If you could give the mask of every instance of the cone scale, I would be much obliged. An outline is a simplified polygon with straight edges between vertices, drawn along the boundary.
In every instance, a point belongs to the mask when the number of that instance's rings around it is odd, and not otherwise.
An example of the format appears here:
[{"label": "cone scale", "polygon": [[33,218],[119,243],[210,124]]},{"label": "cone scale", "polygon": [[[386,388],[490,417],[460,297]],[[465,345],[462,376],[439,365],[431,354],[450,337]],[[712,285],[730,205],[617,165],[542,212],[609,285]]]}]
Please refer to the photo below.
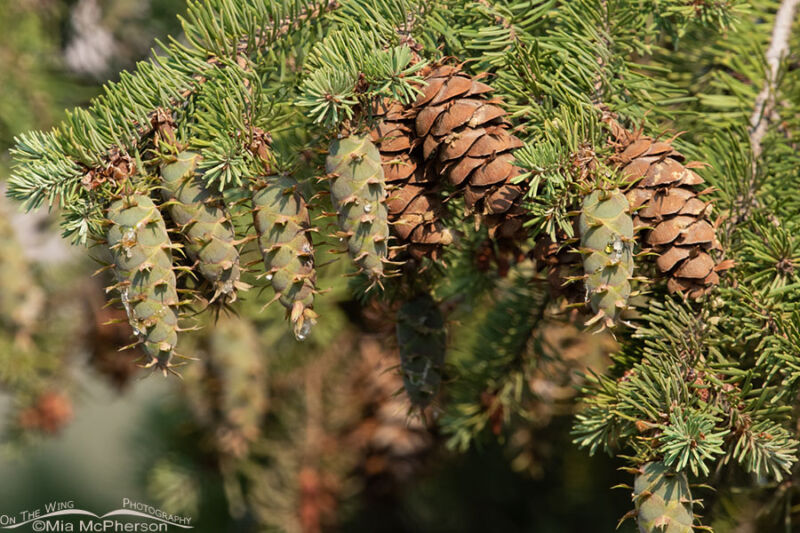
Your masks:
[{"label": "cone scale", "polygon": [[721,249],[716,233],[716,225],[711,219],[712,203],[702,197],[712,189],[695,190],[705,182],[693,169],[705,166],[697,162],[684,163],[684,157],[667,141],[660,141],[625,130],[612,122],[612,131],[616,138],[616,154],[613,161],[628,184],[626,195],[635,213],[634,225],[641,229],[640,238],[643,248],[653,251],[657,272],[666,279],[669,292],[680,292],[691,298],[700,298],[720,282],[719,273],[734,266],[730,261],[718,262],[712,255],[713,251]]},{"label": "cone scale", "polygon": [[190,396],[192,405],[202,421],[213,426],[216,443],[222,453],[236,457],[245,457],[251,445],[259,436],[263,420],[269,406],[268,359],[262,351],[258,334],[251,322],[236,317],[225,316],[214,322],[214,326],[204,330],[203,348],[206,354],[202,362],[192,365],[184,374],[184,380],[191,385],[185,390]]},{"label": "cone scale", "polygon": [[384,274],[384,264],[387,260],[389,231],[386,197],[385,179],[380,154],[376,146],[365,136],[349,136],[335,141],[331,144],[326,162],[326,170],[330,176],[330,189],[332,202],[337,214],[337,220],[341,238],[347,240],[347,251],[362,273],[363,271],[373,284],[379,283]]},{"label": "cone scale", "polygon": [[254,227],[256,231],[258,246],[264,262],[266,274],[280,303],[286,308],[293,326],[293,331],[298,340],[305,340],[318,316],[313,312],[316,278],[312,243],[309,237],[310,222],[307,204],[298,191],[297,181],[287,176],[267,176],[256,180],[252,195]]},{"label": "cone scale", "polygon": [[439,65],[433,67],[425,79],[426,85],[413,105],[416,135],[422,142],[422,156],[431,166],[427,171],[443,177],[454,187],[463,191],[467,210],[485,218],[491,236],[505,238],[524,238],[522,228],[526,211],[519,205],[523,196],[523,186],[512,181],[524,172],[514,164],[513,151],[524,144],[510,133],[510,124],[505,118],[506,112],[487,96],[493,91],[490,86],[479,81],[480,76],[471,77],[462,71],[459,66]]},{"label": "cone scale", "polygon": [[214,301],[220,298],[226,302],[235,302],[237,289],[246,288],[240,281],[239,253],[235,245],[235,235],[232,222],[220,198],[210,192],[196,177],[197,166],[201,158],[199,154],[186,151],[178,154],[175,161],[162,165],[161,169],[162,183],[162,197],[165,202],[171,218],[178,226],[185,242],[184,249],[189,257],[196,262],[199,274],[212,285],[214,291],[210,300]]},{"label": "cone scale", "polygon": [[640,533],[692,533],[694,517],[693,510],[693,502],[687,476],[683,473],[672,473],[662,462],[651,462],[641,466],[634,482],[633,498],[636,510],[637,525]]},{"label": "cone scale", "polygon": [[142,195],[131,195],[115,201],[108,210],[109,225],[107,239],[112,259],[112,267],[118,283],[115,287],[119,292],[130,323],[148,359],[146,366],[154,367],[166,372],[171,366],[178,335],[177,308],[179,304],[171,251],[172,247],[163,218],[150,198]]},{"label": "cone scale", "polygon": [[584,198],[578,224],[581,237],[581,252],[583,256],[584,281],[586,292],[585,299],[596,314],[586,325],[599,324],[601,328],[614,326],[622,310],[626,307],[631,291],[630,281],[634,266],[633,256],[634,228],[627,199],[618,189],[613,190],[595,190]]},{"label": "cone scale", "polygon": [[[443,226],[442,218],[445,214],[438,192],[440,185],[437,174],[431,171],[422,161],[421,147],[414,132],[413,113],[406,109],[398,102],[383,98],[375,107],[373,115],[380,119],[375,128],[370,131],[370,137],[379,149],[387,188],[387,208],[392,233],[412,258],[417,259],[428,257],[434,260],[440,259],[443,247],[453,242],[452,233]],[[392,258],[403,254],[390,252]]]}]

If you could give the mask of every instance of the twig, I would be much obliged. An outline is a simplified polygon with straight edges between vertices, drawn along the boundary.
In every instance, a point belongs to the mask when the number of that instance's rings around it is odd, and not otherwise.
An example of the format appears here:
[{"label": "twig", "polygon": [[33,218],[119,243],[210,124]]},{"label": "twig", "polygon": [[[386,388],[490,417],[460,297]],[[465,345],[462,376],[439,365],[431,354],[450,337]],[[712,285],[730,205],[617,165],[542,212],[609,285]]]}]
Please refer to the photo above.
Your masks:
[{"label": "twig", "polygon": [[757,202],[755,195],[758,184],[757,175],[758,161],[762,153],[762,142],[775,112],[777,85],[777,80],[782,59],[789,53],[789,41],[793,20],[800,0],[783,0],[775,16],[771,38],[770,45],[766,53],[766,59],[769,70],[763,87],[755,101],[754,109],[749,122],[749,137],[751,148],[752,160],[748,186],[736,209],[737,213],[728,223],[726,233],[730,233],[737,224],[748,218],[750,211]]},{"label": "twig", "polygon": [[403,24],[394,29],[399,38],[401,44],[408,46],[416,56],[424,47],[413,38],[412,34],[419,21],[420,18],[424,18],[427,13],[427,5],[424,1],[418,10],[419,11],[409,11]]},{"label": "twig", "polygon": [[761,144],[767,130],[775,106],[776,82],[781,61],[789,51],[789,40],[795,13],[800,0],[783,0],[775,17],[770,45],[766,53],[766,58],[769,68],[769,72],[763,88],[756,99],[754,110],[750,119],[750,140],[754,162],[761,154],[762,148]]}]

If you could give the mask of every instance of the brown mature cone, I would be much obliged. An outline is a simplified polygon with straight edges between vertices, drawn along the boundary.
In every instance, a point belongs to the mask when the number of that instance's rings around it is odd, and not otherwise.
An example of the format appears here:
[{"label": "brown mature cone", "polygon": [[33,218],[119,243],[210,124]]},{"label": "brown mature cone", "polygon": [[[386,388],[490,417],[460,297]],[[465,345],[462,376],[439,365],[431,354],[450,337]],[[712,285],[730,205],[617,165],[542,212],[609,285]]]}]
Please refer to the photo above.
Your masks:
[{"label": "brown mature cone", "polygon": [[392,232],[413,258],[429,257],[437,261],[441,255],[442,247],[453,242],[452,234],[443,225],[441,218],[444,212],[438,193],[438,179],[434,174],[426,172],[421,160],[419,143],[413,131],[413,118],[399,102],[383,99],[375,105],[373,112],[376,118],[381,119],[369,135],[379,149],[388,192],[387,205],[389,219],[392,224]]},{"label": "brown mature cone", "polygon": [[360,341],[359,348],[361,359],[349,385],[351,406],[358,404],[359,415],[341,437],[347,449],[359,450],[360,458],[354,472],[365,479],[368,494],[372,496],[389,491],[399,482],[410,479],[419,470],[433,449],[435,439],[421,418],[408,416],[408,404],[405,395],[398,395],[397,391],[402,390],[403,385],[400,373],[387,371],[397,359],[378,340],[364,336]]},{"label": "brown mature cone", "polygon": [[487,98],[493,88],[479,81],[480,75],[472,77],[462,72],[460,66],[436,65],[425,78],[426,85],[412,107],[415,117],[415,129],[417,137],[422,140],[422,158],[432,166],[425,170],[447,178],[451,185],[463,190],[467,209],[485,217],[492,237],[501,238],[516,238],[522,228],[525,212],[519,204],[523,195],[523,187],[510,182],[524,171],[514,164],[513,150],[522,146],[522,142],[510,133],[510,123],[504,119],[506,112],[498,105],[499,101]]},{"label": "brown mature cone", "polygon": [[699,162],[684,163],[684,156],[673,148],[670,141],[658,141],[650,137],[642,136],[640,131],[629,132],[613,121],[611,127],[616,140],[616,154],[612,160],[631,186],[625,193],[633,209],[637,210],[634,219],[635,226],[644,230],[639,234],[640,242],[657,254],[656,265],[658,272],[668,278],[668,291],[685,293],[689,298],[698,298],[719,283],[719,272],[733,267],[732,261],[717,262],[711,255],[712,251],[721,249],[716,236],[716,225],[711,219],[712,203],[701,198],[710,192],[710,188],[698,191],[694,188],[704,183],[703,179],[692,170],[705,165]]}]

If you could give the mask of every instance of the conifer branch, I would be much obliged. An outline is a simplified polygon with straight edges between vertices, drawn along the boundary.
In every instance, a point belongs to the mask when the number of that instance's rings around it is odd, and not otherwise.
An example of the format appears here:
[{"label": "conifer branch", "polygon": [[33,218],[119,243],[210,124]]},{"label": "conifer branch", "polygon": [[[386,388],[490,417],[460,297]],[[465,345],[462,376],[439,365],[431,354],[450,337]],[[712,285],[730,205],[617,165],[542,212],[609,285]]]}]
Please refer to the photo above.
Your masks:
[{"label": "conifer branch", "polygon": [[[80,238],[101,235],[107,218],[124,228],[123,207],[111,218],[106,205],[125,187],[149,209],[134,221],[144,247],[148,219],[166,228],[156,246],[162,272],[182,274],[168,284],[183,298],[193,292],[199,261],[187,265],[192,244],[227,251],[256,241],[276,298],[298,327],[297,316],[320,318],[313,334],[293,332],[314,350],[335,342],[350,311],[370,297],[366,286],[399,262],[411,245],[389,243],[397,258],[380,251],[405,226],[424,229],[406,240],[422,252],[388,280],[375,311],[392,322],[392,306],[420,288],[445,304],[452,318],[449,360],[437,377],[447,389],[437,421],[450,446],[464,450],[478,439],[520,430],[519,420],[537,418],[535,405],[547,398],[537,382],[550,362],[567,363],[577,351],[550,336],[559,306],[585,303],[635,326],[617,330],[618,349],[604,345],[598,365],[586,349],[573,367],[597,370],[582,381],[583,408],[574,427],[575,442],[588,450],[627,454],[638,463],[658,462],[669,476],[711,477],[715,469],[736,462],[749,474],[779,480],[792,474],[800,445],[790,422],[800,385],[800,251],[797,197],[796,102],[783,97],[798,86],[800,70],[783,72],[791,23],[800,0],[784,0],[773,23],[775,0],[742,1],[500,0],[208,0],[190,2],[182,40],[170,40],[156,57],[111,86],[86,109],[70,113],[61,128],[19,137],[11,195],[32,205],[57,203],[65,208],[67,232]],[[278,373],[307,363],[305,388],[292,391],[306,416],[308,445],[291,451],[314,462],[330,395],[319,386],[341,371],[318,359],[286,358],[284,337],[271,335],[272,314],[261,338],[281,343],[268,367]],[[171,213],[180,199],[158,194],[167,182],[196,183],[217,187],[208,218],[180,221]],[[320,270],[312,259],[312,230],[326,246],[345,241],[357,265],[374,273],[348,285],[342,269]],[[659,127],[686,131],[679,144],[624,130],[616,122],[641,121],[668,118]],[[355,148],[329,148],[328,181],[320,177],[321,143],[354,131],[371,131]],[[175,149],[188,152],[189,169],[168,180],[164,156]],[[710,217],[720,207],[738,215],[721,245]],[[192,236],[230,220],[233,227],[228,241],[209,230],[207,244]],[[300,185],[323,202],[330,193],[335,214],[301,200]],[[457,213],[465,206],[490,207],[476,226]],[[294,415],[280,394],[278,406],[264,428]],[[742,21],[743,32],[715,33],[740,13],[753,16]],[[630,274],[635,264],[641,280],[654,282],[633,295]],[[434,241],[442,221],[460,238]],[[273,170],[291,168],[293,177],[253,178]],[[348,223],[325,237],[330,214]],[[718,276],[735,262],[734,283],[722,284]],[[787,138],[775,134],[777,111],[787,123]],[[691,159],[713,163],[707,179]],[[712,137],[722,123],[738,133]],[[487,231],[497,221],[511,229],[504,233]],[[728,261],[718,261],[713,250],[724,246]],[[452,57],[459,67],[441,65],[441,56]],[[543,264],[553,292],[544,289]],[[757,159],[758,179],[747,173]],[[633,242],[649,248],[633,255]],[[236,262],[207,259],[208,266]],[[258,487],[242,490],[260,499]],[[225,216],[213,215],[224,200]],[[250,308],[237,304],[245,321]]]},{"label": "conifer branch", "polygon": [[189,99],[225,65],[229,56],[260,54],[268,47],[317,18],[340,6],[337,0],[303,2],[295,0],[257,5],[220,0],[203,4],[192,3],[183,24],[187,45],[172,38],[167,45],[159,43],[165,54],[139,64],[134,73],[123,72],[119,82],[106,85],[103,95],[94,100],[89,109],[72,111],[61,126],[47,133],[33,133],[20,136],[12,153],[17,159],[15,173],[9,182],[8,196],[24,202],[29,209],[60,202],[65,208],[65,234],[83,243],[98,221],[85,218],[87,214],[99,209],[103,189],[92,192],[97,185],[93,176],[111,173],[123,181],[132,175],[135,169],[130,165],[124,167],[129,173],[114,172],[116,155],[129,153],[135,158],[142,138],[150,134],[159,109],[182,110]]},{"label": "conifer branch", "polygon": [[[285,37],[292,31],[299,29],[307,22],[339,7],[339,0],[328,0],[317,5],[311,5],[301,8],[297,13],[287,15],[275,24],[269,25],[263,28],[258,35],[246,35],[240,38],[237,45],[231,52],[235,62],[241,69],[246,70],[246,62],[244,58]],[[199,72],[192,77],[196,84],[187,88],[179,94],[182,100],[175,99],[170,102],[170,107],[181,106],[181,101],[185,101],[195,93],[201,85],[208,81],[208,77]],[[148,116],[148,121],[138,124],[138,134],[143,137],[153,131],[153,121],[160,109],[154,109]],[[218,57],[214,56],[207,60],[208,66],[224,66]]]}]

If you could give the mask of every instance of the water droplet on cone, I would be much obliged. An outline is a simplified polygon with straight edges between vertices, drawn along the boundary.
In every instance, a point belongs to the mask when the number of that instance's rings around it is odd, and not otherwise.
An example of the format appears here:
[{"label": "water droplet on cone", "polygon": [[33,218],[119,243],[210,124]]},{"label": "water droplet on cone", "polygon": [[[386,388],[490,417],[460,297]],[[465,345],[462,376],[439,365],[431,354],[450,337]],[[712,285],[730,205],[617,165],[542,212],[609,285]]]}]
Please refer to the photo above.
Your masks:
[{"label": "water droplet on cone", "polygon": [[309,320],[305,320],[300,328],[295,330],[295,336],[298,341],[304,341],[309,335],[312,328],[312,322]]}]

